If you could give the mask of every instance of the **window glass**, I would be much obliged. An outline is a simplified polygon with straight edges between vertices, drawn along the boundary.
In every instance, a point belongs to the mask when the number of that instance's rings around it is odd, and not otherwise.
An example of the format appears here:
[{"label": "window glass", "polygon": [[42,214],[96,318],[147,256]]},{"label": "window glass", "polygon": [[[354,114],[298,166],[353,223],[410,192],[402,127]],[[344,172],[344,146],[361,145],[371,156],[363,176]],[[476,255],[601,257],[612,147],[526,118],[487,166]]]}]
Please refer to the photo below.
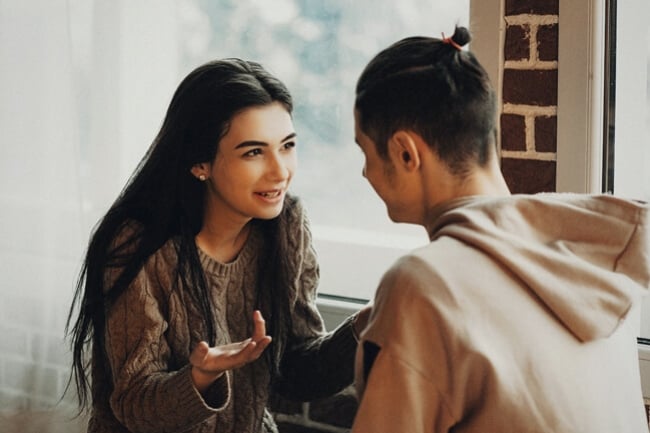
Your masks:
[{"label": "window glass", "polygon": [[[610,81],[607,85],[610,89],[609,113],[605,118],[611,148],[607,160],[614,178],[609,181],[615,195],[650,202],[650,26],[645,18],[650,11],[650,4],[645,0],[630,0],[622,1],[608,0],[608,49],[610,62]],[[642,307],[640,336],[650,339],[650,299],[646,298]]]},{"label": "window glass", "polygon": [[320,293],[353,298],[370,299],[383,272],[396,258],[407,250],[427,242],[426,233],[421,227],[391,223],[383,204],[362,176],[363,155],[354,141],[353,104],[355,83],[364,66],[381,49],[403,37],[417,35],[437,36],[451,35],[456,24],[468,26],[470,0],[407,0],[403,1],[379,0],[368,2],[292,0],[165,0],[98,2],[70,1],[72,54],[81,125],[80,131],[84,163],[81,169],[82,185],[88,227],[92,226],[115,198],[153,139],[175,88],[183,77],[197,66],[215,58],[236,57],[258,61],[287,84],[295,99],[294,121],[298,138],[299,167],[291,191],[302,198],[311,221],[314,240],[321,267]]}]

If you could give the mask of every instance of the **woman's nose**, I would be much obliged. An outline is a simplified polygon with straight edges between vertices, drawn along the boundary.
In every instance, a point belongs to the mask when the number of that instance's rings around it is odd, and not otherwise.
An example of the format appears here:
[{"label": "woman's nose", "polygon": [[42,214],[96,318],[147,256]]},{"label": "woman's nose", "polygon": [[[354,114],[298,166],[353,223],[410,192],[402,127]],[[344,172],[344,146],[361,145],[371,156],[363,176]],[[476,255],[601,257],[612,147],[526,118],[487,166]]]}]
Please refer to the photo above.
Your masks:
[{"label": "woman's nose", "polygon": [[288,161],[286,156],[280,155],[274,155],[271,159],[270,163],[269,172],[272,177],[276,179],[286,179],[290,174],[290,166],[289,168],[290,161]]}]

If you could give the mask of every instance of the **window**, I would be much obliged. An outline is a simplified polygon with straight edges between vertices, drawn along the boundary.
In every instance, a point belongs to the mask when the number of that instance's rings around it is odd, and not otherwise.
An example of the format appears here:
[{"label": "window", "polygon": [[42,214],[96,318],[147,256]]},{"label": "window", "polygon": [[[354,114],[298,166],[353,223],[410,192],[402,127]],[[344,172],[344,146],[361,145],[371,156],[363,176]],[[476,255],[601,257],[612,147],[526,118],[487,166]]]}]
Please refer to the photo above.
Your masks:
[{"label": "window", "polygon": [[[606,117],[607,122],[603,130],[609,131],[610,145],[609,158],[603,156],[610,163],[611,188],[616,195],[632,197],[650,202],[650,24],[642,17],[647,17],[650,12],[650,6],[647,0],[622,1],[608,0],[609,35],[612,42],[607,48],[613,64],[608,82],[609,87],[613,89],[609,112],[615,113]],[[640,337],[650,339],[650,299],[646,298],[642,307]]]},{"label": "window", "polygon": [[[203,42],[185,50],[184,70],[209,57],[241,56],[259,60],[288,84],[296,100],[294,117],[299,139],[299,168],[292,190],[303,199],[309,214],[321,268],[320,294],[348,298],[371,298],[382,271],[404,250],[426,242],[426,233],[421,228],[398,226],[389,221],[384,206],[361,175],[363,157],[354,143],[352,111],[355,82],[366,62],[380,49],[399,38],[415,34],[430,34],[434,31],[453,32],[454,23],[466,23],[469,10],[468,1],[451,0],[436,2],[421,0],[398,2],[386,0],[373,2],[371,9],[363,2],[310,3],[291,0],[276,2],[253,1],[233,3],[225,1],[213,2],[198,1],[183,1],[182,6],[186,20],[182,28],[188,29],[184,40]],[[389,25],[381,17],[392,17]]]},{"label": "window", "polygon": [[[649,70],[650,64],[649,25],[645,18],[650,11],[650,6],[646,0],[579,0],[560,3],[560,54],[558,114],[558,173],[557,186],[559,191],[592,192],[612,191],[615,195],[650,201],[650,99]],[[646,300],[641,313],[640,336],[650,338],[650,300]]]},{"label": "window", "polygon": [[[295,192],[305,197],[313,223],[324,275],[321,292],[337,293],[339,278],[350,297],[369,298],[381,273],[397,254],[394,244],[405,247],[425,240],[423,230],[390,224],[380,203],[360,175],[362,158],[353,142],[351,102],[354,80],[370,55],[394,39],[417,32],[436,35],[441,31],[450,32],[456,22],[465,23],[469,0],[434,2],[423,0],[359,2],[318,2],[303,0],[149,0],[129,1],[54,0],[37,2],[0,2],[0,51],[8,66],[0,69],[0,129],[4,137],[0,150],[0,205],[3,230],[0,245],[3,281],[0,285],[0,373],[0,393],[2,410],[55,407],[65,409],[59,400],[69,376],[70,354],[61,337],[84,250],[91,229],[113,201],[156,134],[176,86],[189,70],[210,58],[234,55],[259,59],[288,83],[296,98],[296,124],[301,140],[300,161],[302,166],[295,184]],[[329,308],[329,327],[358,305],[347,303],[344,307]],[[355,274],[340,277],[336,259],[344,261]],[[483,29],[497,32],[498,20]],[[74,409],[72,392],[65,401]],[[359,205],[346,215],[349,204]]]},{"label": "window", "polygon": [[[89,125],[86,135],[93,148],[88,150],[89,165],[102,167],[93,170],[92,182],[106,181],[105,193],[97,196],[91,221],[96,220],[113,198],[153,138],[175,86],[190,70],[209,59],[235,56],[258,61],[286,83],[295,98],[294,120],[299,140],[299,167],[291,189],[303,199],[311,221],[315,244],[321,264],[321,294],[349,298],[371,299],[382,272],[404,251],[427,242],[426,232],[420,227],[393,224],[388,218],[385,207],[362,176],[363,155],[355,144],[352,112],[355,82],[368,60],[382,48],[403,37],[418,34],[441,36],[440,32],[451,35],[455,24],[468,25],[469,0],[449,0],[434,2],[427,0],[356,2],[310,2],[303,0],[262,1],[192,0],[108,4],[72,1],[78,15],[72,26],[78,41],[77,58],[81,76],[95,95],[89,110],[102,110],[102,125]],[[100,15],[106,29],[120,28],[119,36],[97,27],[91,33],[85,23]],[[103,58],[92,58],[93,51],[105,53]],[[92,87],[91,80],[102,83],[101,88]],[[114,161],[114,165],[96,163],[100,161]]]}]

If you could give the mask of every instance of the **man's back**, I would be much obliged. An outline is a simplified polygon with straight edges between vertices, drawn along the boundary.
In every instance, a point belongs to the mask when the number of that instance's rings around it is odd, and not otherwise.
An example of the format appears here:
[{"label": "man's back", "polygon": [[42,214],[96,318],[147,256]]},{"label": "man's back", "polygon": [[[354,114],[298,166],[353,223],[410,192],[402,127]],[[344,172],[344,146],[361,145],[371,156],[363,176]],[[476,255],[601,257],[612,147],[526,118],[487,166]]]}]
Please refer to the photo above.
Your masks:
[{"label": "man's back", "polygon": [[[431,244],[400,260],[386,275],[378,289],[372,319],[363,337],[364,345],[376,345],[376,359],[366,359],[367,384],[353,431],[358,432],[607,432],[647,432],[643,410],[636,346],[636,332],[627,315],[638,283],[622,272],[635,260],[647,271],[647,256],[631,250],[639,240],[647,242],[647,227],[638,225],[637,211],[645,216],[645,210],[609,202],[562,203],[558,216],[553,203],[507,198],[483,211],[482,205],[447,212],[433,229]],[[571,228],[573,239],[567,239],[560,225],[592,223],[587,234]],[[590,206],[614,207],[607,216],[590,215]],[[491,224],[507,230],[507,234],[491,240]],[[521,234],[525,240],[500,238]],[[629,287],[615,293],[618,282]],[[525,223],[532,219],[536,225]]]}]

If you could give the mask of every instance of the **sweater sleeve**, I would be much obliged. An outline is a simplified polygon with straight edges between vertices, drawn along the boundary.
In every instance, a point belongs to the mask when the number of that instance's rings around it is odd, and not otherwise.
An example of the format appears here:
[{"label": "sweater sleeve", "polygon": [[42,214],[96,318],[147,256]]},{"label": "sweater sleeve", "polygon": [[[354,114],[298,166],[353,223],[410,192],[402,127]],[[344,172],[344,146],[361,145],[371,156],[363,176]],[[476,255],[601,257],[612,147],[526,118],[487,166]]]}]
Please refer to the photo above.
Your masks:
[{"label": "sweater sleeve", "polygon": [[292,311],[292,331],[280,366],[281,376],[276,385],[276,390],[287,399],[307,401],[331,395],[351,384],[353,380],[354,358],[357,342],[353,332],[352,316],[331,332],[325,333],[323,319],[317,309],[316,300],[319,272],[316,253],[313,247],[307,218],[298,206],[297,210],[300,223],[295,225],[301,229],[296,235],[296,249],[299,253],[296,283],[296,296]]},{"label": "sweater sleeve", "polygon": [[156,268],[157,256],[153,255],[123,294],[116,300],[107,313],[107,321],[105,331],[105,347],[112,374],[113,385],[110,400],[111,408],[116,418],[132,432],[169,432],[184,431],[204,421],[215,414],[227,404],[229,397],[230,378],[226,373],[211,386],[204,399],[192,384],[189,363],[174,371],[171,364],[170,347],[166,339],[168,322],[165,316],[164,285],[171,284],[165,273]]}]

